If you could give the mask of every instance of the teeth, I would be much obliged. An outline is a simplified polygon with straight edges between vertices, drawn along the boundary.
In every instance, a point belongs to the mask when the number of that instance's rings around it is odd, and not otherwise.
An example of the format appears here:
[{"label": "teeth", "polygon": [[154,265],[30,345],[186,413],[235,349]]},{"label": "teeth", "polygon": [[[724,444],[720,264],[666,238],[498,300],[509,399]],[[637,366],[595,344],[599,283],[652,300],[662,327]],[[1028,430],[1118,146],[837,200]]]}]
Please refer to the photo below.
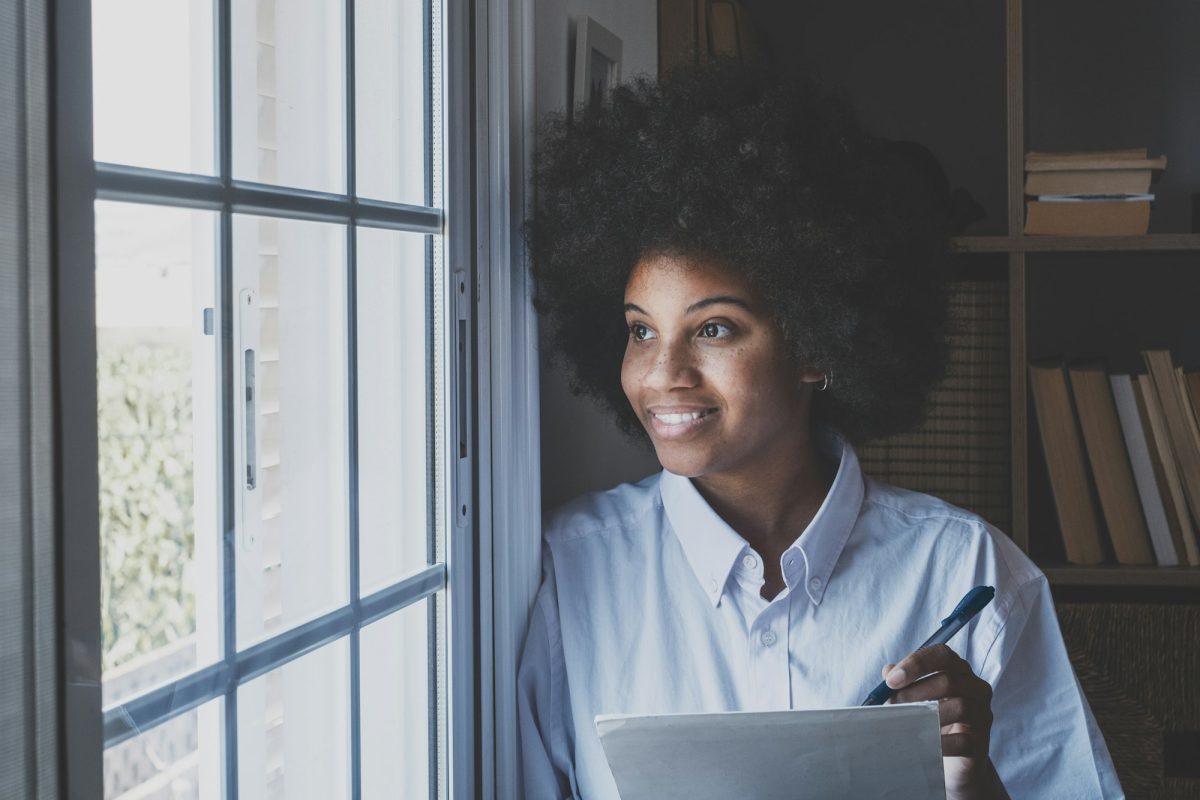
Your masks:
[{"label": "teeth", "polygon": [[694,420],[704,416],[704,412],[690,412],[688,413],[664,414],[655,414],[656,418],[665,423],[672,425]]}]

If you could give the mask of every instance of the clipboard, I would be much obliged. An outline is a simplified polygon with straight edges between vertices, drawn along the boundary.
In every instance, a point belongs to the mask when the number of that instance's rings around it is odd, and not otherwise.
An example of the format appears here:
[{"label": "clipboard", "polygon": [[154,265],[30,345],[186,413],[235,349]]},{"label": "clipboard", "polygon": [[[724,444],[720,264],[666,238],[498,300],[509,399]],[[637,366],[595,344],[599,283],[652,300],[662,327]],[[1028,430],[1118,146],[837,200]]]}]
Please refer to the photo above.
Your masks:
[{"label": "clipboard", "polygon": [[596,716],[595,725],[622,800],[728,800],[733,797],[760,800],[873,800],[946,800],[937,702],[930,702],[813,710],[666,714],[612,714]]}]

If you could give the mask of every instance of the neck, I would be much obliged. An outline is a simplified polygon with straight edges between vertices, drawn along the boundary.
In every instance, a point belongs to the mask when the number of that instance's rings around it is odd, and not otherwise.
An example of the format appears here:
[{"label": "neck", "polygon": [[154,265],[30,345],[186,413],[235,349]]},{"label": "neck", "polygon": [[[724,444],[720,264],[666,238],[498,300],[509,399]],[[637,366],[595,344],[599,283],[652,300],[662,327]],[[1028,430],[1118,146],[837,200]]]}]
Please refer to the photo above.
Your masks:
[{"label": "neck", "polygon": [[733,470],[696,477],[693,483],[711,507],[769,563],[776,560],[808,526],[827,495],[837,468],[819,454],[810,431],[804,425],[798,440],[786,441],[765,457]]}]

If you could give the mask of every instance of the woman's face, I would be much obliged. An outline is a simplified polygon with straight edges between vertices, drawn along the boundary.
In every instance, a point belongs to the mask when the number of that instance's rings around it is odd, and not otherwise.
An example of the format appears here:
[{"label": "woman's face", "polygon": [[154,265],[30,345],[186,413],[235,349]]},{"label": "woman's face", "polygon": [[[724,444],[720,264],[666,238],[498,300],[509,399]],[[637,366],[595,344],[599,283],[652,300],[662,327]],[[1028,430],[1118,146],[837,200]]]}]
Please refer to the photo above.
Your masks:
[{"label": "woman's face", "polygon": [[800,370],[790,359],[782,333],[761,296],[740,276],[708,261],[673,255],[643,256],[632,272],[625,291],[625,317],[630,330],[622,367],[622,385],[631,405],[648,432],[663,467],[676,474],[694,478],[752,466],[756,460],[794,452],[795,444],[807,437],[810,392],[802,384],[820,381],[823,373]]}]

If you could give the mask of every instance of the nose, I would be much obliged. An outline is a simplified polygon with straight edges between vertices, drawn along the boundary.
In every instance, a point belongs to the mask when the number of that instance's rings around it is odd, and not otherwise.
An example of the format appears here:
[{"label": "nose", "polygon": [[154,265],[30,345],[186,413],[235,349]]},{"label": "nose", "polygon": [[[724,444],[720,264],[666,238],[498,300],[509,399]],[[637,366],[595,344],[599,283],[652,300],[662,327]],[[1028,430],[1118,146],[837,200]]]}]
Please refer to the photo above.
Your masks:
[{"label": "nose", "polygon": [[677,338],[666,341],[662,341],[649,366],[643,380],[647,387],[659,392],[665,392],[679,388],[694,388],[700,381],[700,374],[693,350],[686,339]]}]

